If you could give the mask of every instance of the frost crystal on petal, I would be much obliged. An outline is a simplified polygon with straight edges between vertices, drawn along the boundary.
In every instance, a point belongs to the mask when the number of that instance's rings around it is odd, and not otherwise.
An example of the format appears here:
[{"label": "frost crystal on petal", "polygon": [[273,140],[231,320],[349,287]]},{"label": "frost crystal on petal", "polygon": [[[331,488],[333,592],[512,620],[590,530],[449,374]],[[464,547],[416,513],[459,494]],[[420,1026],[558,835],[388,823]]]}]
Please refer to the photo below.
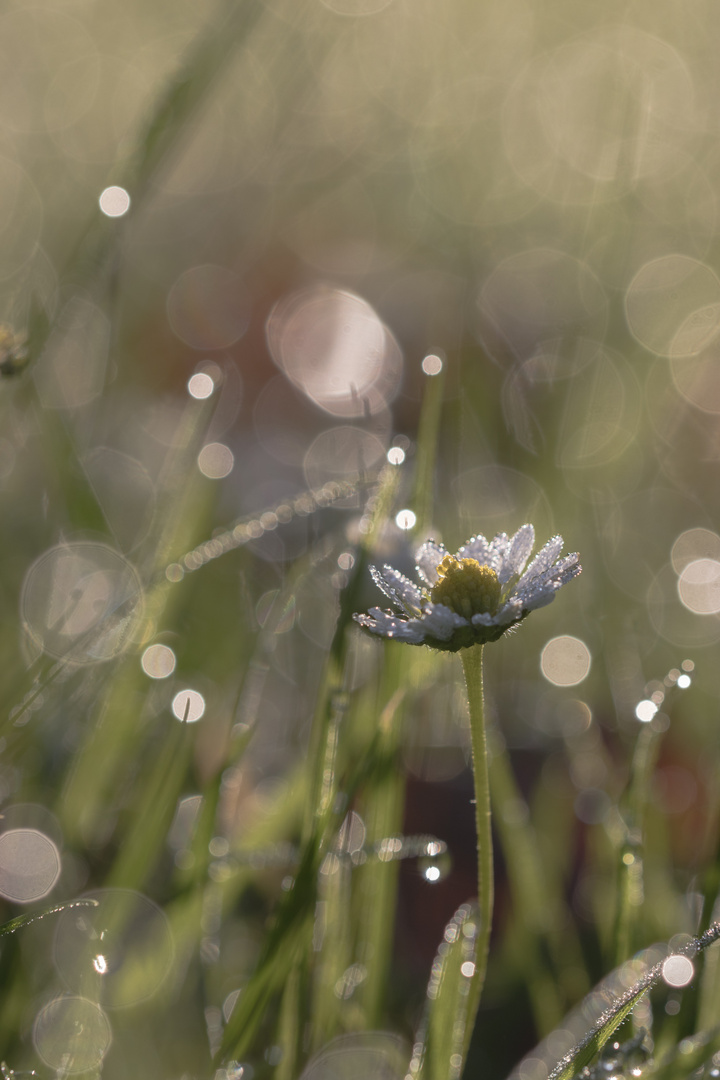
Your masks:
[{"label": "frost crystal on petal", "polygon": [[553,564],[563,547],[563,540],[561,536],[557,535],[550,539],[535,557],[526,571],[518,583],[518,589],[537,577]]},{"label": "frost crystal on petal", "polygon": [[371,608],[367,615],[356,614],[352,617],[364,629],[375,635],[388,638],[393,638],[413,644],[422,644],[424,640],[424,633],[420,620],[407,620],[376,608]]},{"label": "frost crystal on petal", "polygon": [[383,592],[409,615],[420,615],[422,599],[419,588],[401,573],[388,565],[379,570],[375,566],[370,566],[370,572],[376,584]]},{"label": "frost crystal on petal", "polygon": [[490,544],[481,533],[471,539],[457,551],[457,559],[468,558],[472,558],[482,565],[490,565],[489,560]]},{"label": "frost crystal on petal", "polygon": [[513,576],[521,574],[534,544],[534,529],[532,525],[526,524],[520,528],[510,541],[507,552],[502,565],[498,572],[498,576],[502,584],[506,584]]},{"label": "frost crystal on petal", "polygon": [[[523,573],[534,542],[534,528],[526,523],[511,538],[500,532],[489,542],[480,534],[473,537],[452,557],[442,544],[428,541],[417,552],[417,573],[425,589],[419,588],[401,573],[386,564],[381,571],[371,566],[372,576],[378,586],[403,613],[398,614],[372,607],[367,615],[358,613],[353,617],[363,629],[375,636],[394,639],[417,645],[425,644],[439,650],[452,651],[497,639],[534,610],[550,603],[558,590],[581,572],[578,555],[573,553],[557,561],[563,545],[562,537],[556,535],[543,547]],[[484,592],[472,586],[493,578],[496,591],[491,604]]]},{"label": "frost crystal on petal", "polygon": [[447,640],[452,634],[454,630],[468,626],[467,620],[442,604],[429,604],[424,611],[422,621],[429,633],[441,640]]},{"label": "frost crystal on petal", "polygon": [[505,559],[509,543],[507,534],[503,532],[497,534],[488,545],[488,565],[497,571],[501,568]]},{"label": "frost crystal on petal", "polygon": [[425,584],[432,586],[438,581],[437,568],[448,553],[444,545],[429,540],[421,546],[416,555],[417,569],[419,575]]}]

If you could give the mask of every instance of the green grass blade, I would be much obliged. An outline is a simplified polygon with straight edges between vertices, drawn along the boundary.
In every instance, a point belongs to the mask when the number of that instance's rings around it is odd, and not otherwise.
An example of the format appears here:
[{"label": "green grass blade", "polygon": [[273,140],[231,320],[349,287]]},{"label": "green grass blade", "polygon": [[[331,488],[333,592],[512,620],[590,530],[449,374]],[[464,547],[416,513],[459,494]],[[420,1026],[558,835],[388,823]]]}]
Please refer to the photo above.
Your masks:
[{"label": "green grass blade", "polygon": [[227,0],[223,10],[209,22],[207,30],[196,39],[183,62],[160,98],[139,140],[133,185],[144,186],[186,130],[194,113],[238,49],[247,39],[265,10],[265,5],[258,0]]},{"label": "green grass blade", "polygon": [[633,953],[634,931],[642,912],[642,901],[643,853],[646,809],[651,797],[650,786],[662,732],[651,723],[642,725],[639,732],[632,761],[627,811],[628,819],[625,840],[619,851],[618,874],[617,907],[613,934],[614,962],[619,965]]},{"label": "green grass blade", "polygon": [[419,424],[412,496],[410,504],[416,513],[416,523],[415,530],[420,533],[429,527],[433,516],[434,494],[434,483],[440,422],[444,397],[445,365],[437,375],[427,377]]},{"label": "green grass blade", "polygon": [[[639,980],[623,994],[601,1015],[596,1023],[584,1037],[561,1059],[550,1073],[547,1080],[572,1080],[593,1058],[605,1044],[619,1026],[627,1017],[644,994],[662,979],[665,959],[655,965]],[[720,937],[720,923],[715,923],[701,936],[692,940],[684,947],[676,951],[675,955],[692,956],[697,952],[706,948]]]},{"label": "green grass blade", "polygon": [[159,856],[164,850],[167,834],[170,827],[189,767],[192,748],[192,727],[174,720],[166,720],[168,728],[167,737],[157,749],[155,759],[150,762],[148,770],[138,786],[138,792],[134,799],[132,816],[121,842],[119,853],[106,882],[107,887],[142,889]]},{"label": "green grass blade", "polygon": [[253,976],[242,990],[225,1029],[217,1061],[243,1056],[252,1044],[268,1003],[273,995],[279,993],[310,938],[315,905],[319,842],[316,836],[307,845],[292,889],[284,896],[274,925],[267,936],[264,948]]},{"label": "green grass blade", "polygon": [[505,746],[496,738],[490,743],[489,768],[490,786],[495,822],[507,866],[513,906],[517,922],[517,945],[538,1033],[543,1036],[559,1024],[564,1012],[554,960],[554,940],[562,934],[565,913],[557,903],[559,890],[553,890],[547,883],[548,870],[542,859],[533,826],[517,809],[524,806]]},{"label": "green grass blade", "polygon": [[461,905],[445,928],[444,939],[437,952],[427,990],[428,1001],[423,1025],[416,1042],[413,1060],[409,1071],[414,1080],[458,1080],[464,1065],[464,1048],[468,1041],[468,1026],[473,1023],[475,1016],[471,987],[478,930],[479,910],[476,903]]},{"label": "green grass blade", "polygon": [[[372,717],[378,728],[379,740],[375,773],[364,794],[361,810],[367,828],[368,844],[376,843],[389,836],[398,835],[402,830],[406,784],[404,770],[396,765],[403,725],[404,700],[409,678],[409,669],[415,661],[415,653],[400,643],[388,643],[385,649],[383,674],[380,695],[379,723],[373,710]],[[357,992],[367,1025],[370,1029],[380,1026],[391,962],[399,868],[398,861],[371,860],[357,870],[358,892],[357,918],[359,950],[368,975]]]},{"label": "green grass blade", "polygon": [[0,925],[0,936],[12,934],[26,926],[45,918],[50,915],[57,914],[67,910],[79,907],[97,906],[98,901],[91,898],[83,898],[71,901],[41,911],[19,916]]}]

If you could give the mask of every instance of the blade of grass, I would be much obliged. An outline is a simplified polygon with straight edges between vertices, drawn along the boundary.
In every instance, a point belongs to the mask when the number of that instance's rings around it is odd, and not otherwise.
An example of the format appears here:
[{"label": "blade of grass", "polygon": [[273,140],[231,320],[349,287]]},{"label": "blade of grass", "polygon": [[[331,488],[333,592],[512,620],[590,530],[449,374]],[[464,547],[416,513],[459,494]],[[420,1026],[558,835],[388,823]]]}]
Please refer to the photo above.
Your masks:
[{"label": "blade of grass", "polygon": [[459,1080],[465,1060],[466,1048],[475,1018],[475,998],[471,987],[475,964],[476,943],[479,927],[479,910],[476,903],[462,905],[445,928],[442,942],[436,955],[427,989],[427,1003],[420,1030],[416,1038],[413,1056],[408,1071],[413,1080]]},{"label": "blade of grass", "polygon": [[519,810],[524,806],[503,741],[496,736],[490,742],[489,768],[490,786],[495,821],[507,867],[514,911],[520,931],[513,943],[519,954],[538,1033],[542,1037],[560,1023],[563,1013],[552,947],[560,926],[569,923],[557,909],[551,890],[547,887],[545,867],[540,856],[533,827]]},{"label": "blade of grass", "polygon": [[[378,757],[374,775],[365,792],[361,808],[366,825],[368,844],[379,843],[383,838],[400,834],[403,826],[405,786],[404,770],[398,767],[397,759],[404,718],[403,703],[406,691],[409,666],[416,657],[400,643],[388,643],[384,650],[384,665],[379,701],[386,703],[380,712]],[[399,861],[370,860],[357,871],[357,934],[359,954],[368,973],[358,992],[366,1026],[370,1029],[380,1027],[391,964],[399,869]]]},{"label": "blade of grass", "polygon": [[[571,1080],[590,1062],[646,993],[663,979],[664,959],[651,968],[647,973],[623,994],[600,1016],[598,1020],[583,1038],[561,1059],[550,1073],[547,1080]],[[706,932],[675,951],[673,955],[692,956],[697,952],[706,948],[720,938],[720,923],[715,923]]]},{"label": "blade of grass", "polygon": [[410,504],[416,515],[415,533],[421,535],[431,524],[434,502],[434,482],[440,422],[444,395],[445,375],[445,364],[437,375],[427,376],[419,423],[412,494]]},{"label": "blade of grass", "polygon": [[43,919],[50,915],[57,914],[70,909],[81,907],[92,907],[98,905],[98,901],[91,898],[82,898],[60,904],[51,908],[18,916],[0,926],[0,937],[14,933],[26,926]]},{"label": "blade of grass", "polygon": [[636,927],[641,916],[644,835],[646,810],[650,797],[650,785],[663,730],[651,721],[640,728],[634,751],[631,768],[631,778],[628,793],[627,818],[625,839],[619,851],[617,903],[613,936],[614,960],[616,967],[632,954]]},{"label": "blade of grass", "polygon": [[132,805],[132,817],[125,831],[120,837],[120,850],[106,881],[106,886],[142,890],[152,868],[164,853],[167,834],[175,812],[178,798],[183,789],[192,753],[193,731],[189,724],[167,719],[166,737],[157,747],[155,758],[137,783]]}]

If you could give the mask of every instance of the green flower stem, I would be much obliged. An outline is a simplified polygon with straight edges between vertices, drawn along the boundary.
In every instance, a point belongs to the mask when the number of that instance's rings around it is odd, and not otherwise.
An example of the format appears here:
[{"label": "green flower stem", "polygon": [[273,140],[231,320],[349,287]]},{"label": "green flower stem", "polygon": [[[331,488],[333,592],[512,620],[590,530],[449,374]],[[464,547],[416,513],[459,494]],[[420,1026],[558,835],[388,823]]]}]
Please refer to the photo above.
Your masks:
[{"label": "green flower stem", "polygon": [[475,799],[478,864],[478,899],[480,923],[476,944],[475,967],[470,992],[469,1020],[465,1039],[464,1056],[465,1058],[472,1033],[473,1020],[479,1005],[486,974],[492,921],[494,890],[490,795],[487,746],[484,711],[482,657],[484,645],[478,644],[472,647],[460,650],[468,696],[470,718]]}]

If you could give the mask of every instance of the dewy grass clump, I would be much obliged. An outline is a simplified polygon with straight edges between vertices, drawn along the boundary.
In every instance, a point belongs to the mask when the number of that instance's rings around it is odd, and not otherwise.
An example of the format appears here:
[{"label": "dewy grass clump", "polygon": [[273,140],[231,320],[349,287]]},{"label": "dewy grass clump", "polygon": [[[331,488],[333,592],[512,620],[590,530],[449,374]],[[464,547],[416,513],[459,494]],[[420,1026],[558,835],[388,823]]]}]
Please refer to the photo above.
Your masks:
[{"label": "dewy grass clump", "polygon": [[426,644],[438,650],[453,651],[496,640],[533,610],[549,604],[559,589],[581,572],[578,553],[570,554],[557,561],[563,546],[562,536],[553,536],[524,570],[534,543],[534,528],[526,523],[511,538],[500,532],[490,542],[482,535],[474,536],[452,556],[443,545],[430,540],[417,551],[417,573],[423,585],[419,587],[387,564],[380,570],[370,567],[377,586],[402,610],[402,615],[376,608],[354,617],[361,627],[372,634],[416,645]]}]

